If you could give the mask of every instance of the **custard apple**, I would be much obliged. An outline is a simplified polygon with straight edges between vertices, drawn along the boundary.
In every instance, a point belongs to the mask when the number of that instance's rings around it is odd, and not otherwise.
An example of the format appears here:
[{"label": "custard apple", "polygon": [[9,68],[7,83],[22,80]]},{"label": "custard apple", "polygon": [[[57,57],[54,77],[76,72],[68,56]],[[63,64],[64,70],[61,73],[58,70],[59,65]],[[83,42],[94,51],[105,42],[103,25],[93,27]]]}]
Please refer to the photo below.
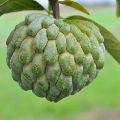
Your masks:
[{"label": "custard apple", "polygon": [[12,72],[12,76],[15,81],[25,90],[31,90],[36,95],[40,97],[45,97],[47,100],[56,102],[70,95],[72,95],[79,91],[93,81],[96,77],[100,69],[102,69],[104,64],[104,54],[105,50],[104,45],[104,39],[100,32],[98,27],[91,22],[83,20],[70,20],[56,19],[50,16],[44,14],[36,13],[32,13],[34,14],[27,15],[24,21],[17,25],[8,38],[7,43],[6,41],[7,47],[7,63]]}]

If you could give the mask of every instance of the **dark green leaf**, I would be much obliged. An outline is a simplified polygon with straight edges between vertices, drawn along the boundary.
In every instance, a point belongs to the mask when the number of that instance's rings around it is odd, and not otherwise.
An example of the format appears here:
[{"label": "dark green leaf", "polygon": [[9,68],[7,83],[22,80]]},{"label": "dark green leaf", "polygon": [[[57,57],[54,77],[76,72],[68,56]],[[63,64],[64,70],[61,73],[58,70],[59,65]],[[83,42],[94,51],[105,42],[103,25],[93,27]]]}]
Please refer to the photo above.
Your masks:
[{"label": "dark green leaf", "polygon": [[103,36],[105,41],[104,42],[106,50],[110,53],[117,62],[120,63],[120,42],[114,35],[101,25],[88,18],[86,18],[82,16],[76,16],[78,15],[74,16],[72,16],[65,19],[68,20],[66,19],[73,20],[77,20],[75,19],[79,20],[80,19],[93,22],[95,24],[99,27],[100,31]]},{"label": "dark green leaf", "polygon": [[116,12],[118,17],[120,17],[120,0],[116,0],[117,4],[117,7]]},{"label": "dark green leaf", "polygon": [[68,1],[59,1],[59,3],[64,5],[69,6],[78,10],[89,15],[90,14],[86,8],[80,4],[76,2],[70,0]]},{"label": "dark green leaf", "polygon": [[0,0],[0,15],[4,15],[2,14],[13,12],[25,10],[44,10],[43,6],[42,6],[35,1],[33,0]]}]

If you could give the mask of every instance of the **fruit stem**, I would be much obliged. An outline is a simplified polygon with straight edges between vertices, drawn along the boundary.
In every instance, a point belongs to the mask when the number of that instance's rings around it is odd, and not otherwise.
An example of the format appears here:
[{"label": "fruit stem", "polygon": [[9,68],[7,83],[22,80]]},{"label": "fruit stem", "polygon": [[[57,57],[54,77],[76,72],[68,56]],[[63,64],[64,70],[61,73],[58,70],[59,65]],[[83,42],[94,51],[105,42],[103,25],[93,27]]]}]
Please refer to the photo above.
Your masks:
[{"label": "fruit stem", "polygon": [[59,18],[60,14],[59,5],[59,1],[57,0],[49,0],[49,3],[52,9],[53,13],[53,17],[57,19]]}]

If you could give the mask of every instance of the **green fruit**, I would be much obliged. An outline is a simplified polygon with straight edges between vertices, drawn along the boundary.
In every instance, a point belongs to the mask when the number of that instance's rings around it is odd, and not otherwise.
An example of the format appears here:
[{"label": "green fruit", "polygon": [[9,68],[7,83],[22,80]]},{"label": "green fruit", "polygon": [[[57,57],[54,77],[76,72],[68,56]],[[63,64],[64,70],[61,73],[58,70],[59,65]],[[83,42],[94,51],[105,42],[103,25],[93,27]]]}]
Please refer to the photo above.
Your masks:
[{"label": "green fruit", "polygon": [[18,82],[21,87],[25,90],[32,90],[37,96],[42,97],[46,97],[50,101],[54,101],[56,102],[67,96],[74,94],[79,91],[95,79],[100,69],[102,69],[104,64],[104,43],[103,45],[104,40],[99,30],[93,23],[83,20],[65,21],[61,19],[55,19],[49,16],[42,14],[36,13],[27,16],[25,20],[15,27],[15,28],[10,35],[7,41],[7,63],[9,67],[12,71],[12,76],[14,80]]}]

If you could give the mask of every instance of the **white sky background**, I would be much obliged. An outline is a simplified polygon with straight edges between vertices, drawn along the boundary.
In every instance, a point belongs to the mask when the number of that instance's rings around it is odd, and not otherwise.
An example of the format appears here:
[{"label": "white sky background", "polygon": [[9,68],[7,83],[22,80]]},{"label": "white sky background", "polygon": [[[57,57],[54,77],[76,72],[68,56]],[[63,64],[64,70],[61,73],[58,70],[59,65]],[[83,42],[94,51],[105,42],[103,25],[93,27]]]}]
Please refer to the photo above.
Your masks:
[{"label": "white sky background", "polygon": [[[74,0],[80,2],[84,4],[102,4],[107,3],[112,5],[113,4],[114,5],[116,0]],[[38,2],[40,2],[46,9],[48,6],[48,0],[34,0]]]},{"label": "white sky background", "polygon": [[48,6],[48,0],[34,0],[41,3],[40,4],[46,8],[47,10]]}]

